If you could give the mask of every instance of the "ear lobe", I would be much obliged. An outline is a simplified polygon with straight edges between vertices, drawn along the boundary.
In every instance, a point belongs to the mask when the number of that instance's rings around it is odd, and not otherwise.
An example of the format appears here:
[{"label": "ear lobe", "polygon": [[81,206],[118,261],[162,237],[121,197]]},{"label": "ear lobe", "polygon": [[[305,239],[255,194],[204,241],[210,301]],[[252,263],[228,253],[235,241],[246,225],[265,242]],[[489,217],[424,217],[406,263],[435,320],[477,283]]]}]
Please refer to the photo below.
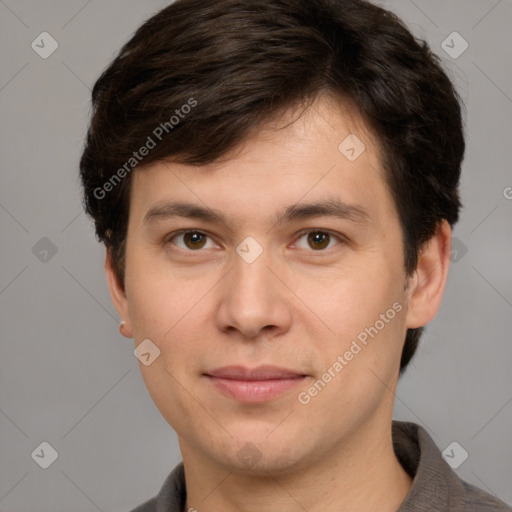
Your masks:
[{"label": "ear lobe", "polygon": [[112,302],[123,322],[120,331],[122,335],[128,338],[133,338],[131,323],[129,312],[128,303],[125,290],[121,284],[114,269],[111,251],[107,247],[104,267],[108,286]]},{"label": "ear lobe", "polygon": [[443,219],[438,225],[435,233],[431,239],[426,242],[418,257],[418,264],[409,284],[410,289],[406,323],[407,328],[417,328],[425,325],[433,319],[439,310],[447,280],[451,251],[451,240],[452,232],[449,223]]}]

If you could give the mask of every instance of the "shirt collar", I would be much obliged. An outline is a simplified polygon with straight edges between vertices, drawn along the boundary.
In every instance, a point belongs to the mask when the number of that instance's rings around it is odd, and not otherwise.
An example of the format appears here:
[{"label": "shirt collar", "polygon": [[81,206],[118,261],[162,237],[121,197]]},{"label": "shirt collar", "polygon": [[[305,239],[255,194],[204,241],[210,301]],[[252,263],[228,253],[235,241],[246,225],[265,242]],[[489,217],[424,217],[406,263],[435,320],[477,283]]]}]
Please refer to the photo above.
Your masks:
[{"label": "shirt collar", "polygon": [[[409,493],[397,512],[415,512],[440,511],[461,512],[465,510],[465,495],[468,485],[460,479],[443,458],[437,446],[424,428],[411,422],[393,421],[392,426],[392,438],[394,450],[398,460],[413,480]],[[165,481],[156,499],[156,512],[184,512],[186,499],[186,491],[184,467],[182,462],[174,468]]]},{"label": "shirt collar", "polygon": [[445,461],[433,440],[424,428],[416,424],[408,422],[393,421],[392,434],[394,451],[400,463],[413,479],[411,488],[405,500],[397,512],[406,512],[450,510],[452,512],[464,511],[463,497],[464,493],[464,484]]}]

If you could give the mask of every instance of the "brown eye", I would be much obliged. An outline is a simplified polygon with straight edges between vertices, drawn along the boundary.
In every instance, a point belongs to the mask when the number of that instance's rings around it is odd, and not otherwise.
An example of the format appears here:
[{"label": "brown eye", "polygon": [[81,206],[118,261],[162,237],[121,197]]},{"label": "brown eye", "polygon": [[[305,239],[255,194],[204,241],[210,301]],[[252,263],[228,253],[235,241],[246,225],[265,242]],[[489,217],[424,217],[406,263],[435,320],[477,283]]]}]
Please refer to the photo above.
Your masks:
[{"label": "brown eye", "polygon": [[305,249],[311,251],[311,249],[318,252],[326,252],[340,243],[343,243],[343,238],[333,235],[326,231],[318,230],[309,231],[303,232],[296,243],[299,249]]},{"label": "brown eye", "polygon": [[209,237],[205,234],[201,232],[197,231],[182,231],[169,238],[167,242],[171,242],[175,245],[181,249],[191,251],[196,251],[204,248],[208,243]]},{"label": "brown eye", "polygon": [[188,248],[193,249],[198,249],[202,248],[205,244],[206,238],[203,234],[196,232],[188,232],[183,234],[185,244]]},{"label": "brown eye", "polygon": [[319,232],[310,232],[308,235],[308,242],[313,249],[318,250],[323,249],[329,245],[330,237],[329,233]]}]

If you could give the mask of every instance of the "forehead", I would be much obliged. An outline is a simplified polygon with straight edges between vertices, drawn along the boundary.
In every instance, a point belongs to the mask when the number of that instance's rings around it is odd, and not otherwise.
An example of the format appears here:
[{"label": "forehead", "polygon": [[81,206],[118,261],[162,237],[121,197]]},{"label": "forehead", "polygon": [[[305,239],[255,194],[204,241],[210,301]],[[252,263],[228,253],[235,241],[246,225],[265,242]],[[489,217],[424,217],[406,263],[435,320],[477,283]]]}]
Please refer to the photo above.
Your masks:
[{"label": "forehead", "polygon": [[346,206],[353,218],[375,220],[384,215],[394,215],[394,208],[384,177],[379,148],[375,138],[354,111],[347,106],[325,97],[316,101],[304,111],[290,110],[272,120],[249,136],[242,144],[213,163],[201,166],[189,166],[168,161],[155,163],[135,170],[131,189],[130,216],[142,224],[159,217],[159,212],[171,212],[170,203],[187,203],[211,210],[212,214],[208,220],[234,224],[258,219],[270,223],[285,219],[292,220],[300,204],[318,205],[322,202]]}]

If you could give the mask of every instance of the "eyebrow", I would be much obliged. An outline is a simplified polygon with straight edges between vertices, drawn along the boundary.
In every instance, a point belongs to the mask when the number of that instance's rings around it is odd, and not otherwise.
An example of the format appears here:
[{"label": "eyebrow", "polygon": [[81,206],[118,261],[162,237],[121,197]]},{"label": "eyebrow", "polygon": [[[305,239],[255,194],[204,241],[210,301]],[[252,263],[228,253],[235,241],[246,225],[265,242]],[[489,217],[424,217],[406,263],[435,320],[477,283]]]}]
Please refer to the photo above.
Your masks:
[{"label": "eyebrow", "polygon": [[[359,205],[345,203],[336,199],[325,200],[291,205],[278,212],[275,218],[275,225],[293,221],[323,216],[347,220],[361,224],[368,223],[371,219],[369,213]],[[201,220],[207,222],[228,224],[227,219],[223,213],[219,210],[187,202],[173,202],[163,201],[152,206],[146,213],[143,220],[144,226],[162,220],[167,220],[176,217],[181,217]]]}]

